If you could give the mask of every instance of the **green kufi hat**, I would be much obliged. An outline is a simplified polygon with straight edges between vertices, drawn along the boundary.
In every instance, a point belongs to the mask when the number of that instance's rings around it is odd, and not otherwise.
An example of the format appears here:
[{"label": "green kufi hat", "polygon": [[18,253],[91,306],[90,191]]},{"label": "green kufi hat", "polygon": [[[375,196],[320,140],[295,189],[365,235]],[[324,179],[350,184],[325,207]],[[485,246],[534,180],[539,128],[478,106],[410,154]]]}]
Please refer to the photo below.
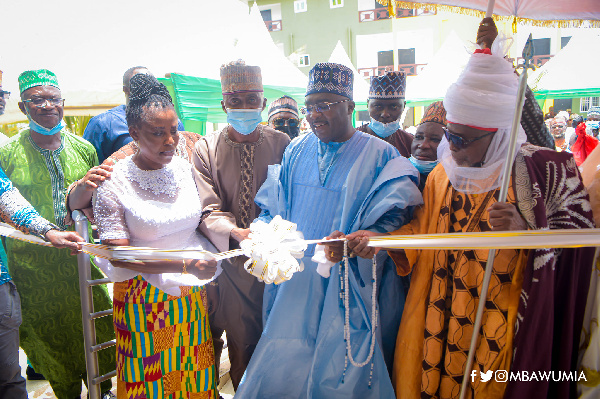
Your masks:
[{"label": "green kufi hat", "polygon": [[19,88],[21,94],[30,88],[38,86],[53,86],[60,89],[56,75],[52,72],[46,69],[41,69],[37,70],[32,70],[26,71],[20,74],[18,78]]}]

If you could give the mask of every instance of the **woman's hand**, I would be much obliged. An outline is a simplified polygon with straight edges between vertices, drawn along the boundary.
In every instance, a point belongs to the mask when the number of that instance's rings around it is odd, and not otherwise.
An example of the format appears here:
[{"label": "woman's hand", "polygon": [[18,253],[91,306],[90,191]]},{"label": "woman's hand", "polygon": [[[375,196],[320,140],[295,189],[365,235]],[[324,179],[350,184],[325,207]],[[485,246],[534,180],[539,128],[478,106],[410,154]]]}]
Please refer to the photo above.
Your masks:
[{"label": "woman's hand", "polygon": [[200,279],[204,280],[212,278],[216,272],[217,268],[217,260],[186,260],[187,267],[187,271]]}]

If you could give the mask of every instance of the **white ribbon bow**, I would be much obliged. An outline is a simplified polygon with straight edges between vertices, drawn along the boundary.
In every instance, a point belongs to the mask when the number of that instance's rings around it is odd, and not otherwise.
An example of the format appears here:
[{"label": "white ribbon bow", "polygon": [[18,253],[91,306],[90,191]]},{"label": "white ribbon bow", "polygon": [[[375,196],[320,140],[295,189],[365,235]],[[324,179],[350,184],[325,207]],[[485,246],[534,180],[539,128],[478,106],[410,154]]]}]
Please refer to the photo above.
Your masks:
[{"label": "white ribbon bow", "polygon": [[304,269],[303,263],[296,260],[302,258],[307,247],[307,243],[304,239],[302,233],[296,230],[296,224],[284,220],[277,214],[269,224],[262,221],[257,221],[251,224],[249,238],[240,242],[240,247],[250,259],[243,265],[248,272],[267,284],[279,284],[290,279],[294,273]]}]

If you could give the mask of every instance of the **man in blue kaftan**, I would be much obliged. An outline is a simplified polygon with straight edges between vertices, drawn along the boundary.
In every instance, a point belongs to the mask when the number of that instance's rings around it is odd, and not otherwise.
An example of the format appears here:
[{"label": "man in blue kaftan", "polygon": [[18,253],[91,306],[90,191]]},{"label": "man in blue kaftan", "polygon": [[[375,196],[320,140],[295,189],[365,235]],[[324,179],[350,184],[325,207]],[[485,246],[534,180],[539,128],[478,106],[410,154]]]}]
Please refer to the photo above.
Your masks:
[{"label": "man in blue kaftan", "polygon": [[[396,274],[393,264],[382,251],[377,258],[377,324],[372,326],[372,261],[356,257],[349,260],[349,324],[352,355],[356,362],[363,362],[370,354],[371,336],[374,327],[376,340],[372,359],[363,367],[354,366],[349,360],[345,366],[347,353],[344,338],[344,310],[340,286],[342,262],[333,267],[329,279],[316,273],[316,263],[311,260],[315,247],[311,244],[305,253],[303,271],[295,273],[291,279],[279,285],[266,285],[263,306],[263,332],[235,398],[393,398],[394,394],[384,356],[387,351],[393,357],[393,347],[406,292],[403,283]],[[362,229],[385,233],[411,220],[413,207],[423,202],[418,189],[418,173],[406,158],[400,156],[396,149],[379,138],[356,130],[352,127],[351,116],[354,109],[352,98],[352,71],[345,66],[327,63],[317,65],[310,71],[305,112],[313,132],[294,139],[285,151],[281,165],[269,166],[269,176],[254,199],[263,211],[259,219],[268,222],[276,215],[295,223],[306,239],[320,239],[336,231],[346,234]]]}]

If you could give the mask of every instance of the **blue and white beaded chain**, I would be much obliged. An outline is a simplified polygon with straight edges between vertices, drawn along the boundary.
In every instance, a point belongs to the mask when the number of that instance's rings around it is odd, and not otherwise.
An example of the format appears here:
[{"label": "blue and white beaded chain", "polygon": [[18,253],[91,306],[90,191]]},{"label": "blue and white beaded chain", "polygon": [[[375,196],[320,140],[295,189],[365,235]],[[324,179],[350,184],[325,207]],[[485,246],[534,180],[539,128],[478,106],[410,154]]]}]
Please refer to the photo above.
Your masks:
[{"label": "blue and white beaded chain", "polygon": [[341,287],[343,298],[345,316],[344,325],[344,340],[346,343],[346,352],[344,364],[344,370],[342,378],[342,384],[344,381],[349,359],[352,366],[360,368],[371,362],[369,382],[369,388],[371,388],[374,364],[373,359],[375,344],[376,340],[375,335],[378,322],[376,304],[376,288],[377,284],[376,267],[376,260],[373,256],[372,279],[372,287],[371,332],[371,342],[368,356],[364,362],[359,363],[354,360],[352,353],[350,338],[349,307],[349,269],[348,246],[348,241],[344,239],[344,271],[343,284]]}]

